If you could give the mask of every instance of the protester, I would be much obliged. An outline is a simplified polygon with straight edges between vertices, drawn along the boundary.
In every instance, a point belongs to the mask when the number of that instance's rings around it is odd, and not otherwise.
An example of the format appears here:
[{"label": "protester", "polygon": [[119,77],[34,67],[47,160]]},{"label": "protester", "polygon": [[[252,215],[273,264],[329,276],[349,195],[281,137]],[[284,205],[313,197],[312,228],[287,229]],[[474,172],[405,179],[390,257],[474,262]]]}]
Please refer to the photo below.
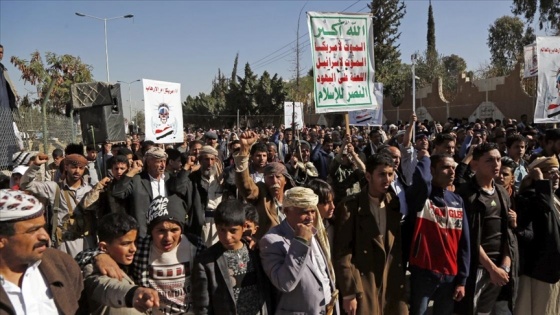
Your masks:
[{"label": "protester", "polygon": [[0,194],[0,310],[6,314],[75,314],[78,309],[78,301],[83,288],[82,275],[78,266],[69,255],[58,250],[49,248],[49,235],[45,229],[46,223],[44,216],[43,206],[38,199],[23,192],[3,189]]}]

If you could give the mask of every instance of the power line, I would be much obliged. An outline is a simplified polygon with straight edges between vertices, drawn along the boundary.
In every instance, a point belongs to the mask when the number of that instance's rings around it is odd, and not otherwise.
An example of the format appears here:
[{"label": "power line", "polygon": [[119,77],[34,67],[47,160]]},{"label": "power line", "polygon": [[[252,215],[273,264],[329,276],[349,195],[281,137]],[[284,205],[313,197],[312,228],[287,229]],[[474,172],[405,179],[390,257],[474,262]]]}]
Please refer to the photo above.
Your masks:
[{"label": "power line", "polygon": [[[287,54],[293,53],[290,46],[298,40],[308,35],[308,31],[302,35],[297,39],[290,42],[286,44],[269,54],[252,63],[255,68],[256,69],[277,61],[283,58]],[[346,11],[354,6],[362,0],[358,0],[353,3],[347,7],[342,10],[342,12]],[[274,56],[278,54],[284,54],[281,56]],[[288,51],[283,51],[288,47]],[[359,11],[360,12],[366,8]]]}]

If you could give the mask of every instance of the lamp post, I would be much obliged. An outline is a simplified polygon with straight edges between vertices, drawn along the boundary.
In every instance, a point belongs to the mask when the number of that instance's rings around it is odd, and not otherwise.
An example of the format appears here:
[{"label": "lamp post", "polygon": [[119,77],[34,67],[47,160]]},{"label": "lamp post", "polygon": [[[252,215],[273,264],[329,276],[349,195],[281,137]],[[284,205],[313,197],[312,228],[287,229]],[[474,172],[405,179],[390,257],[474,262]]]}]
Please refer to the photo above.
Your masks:
[{"label": "lamp post", "polygon": [[[412,112],[415,113],[415,112],[416,106],[415,108],[416,92],[415,82],[416,80],[415,71],[415,67],[417,60],[417,55],[416,53],[411,55],[412,71],[412,85],[413,93],[412,108]],[[412,138],[414,142],[415,136],[415,126],[413,126],[413,131]]]},{"label": "lamp post", "polygon": [[129,82],[119,81],[116,82],[121,83],[128,84],[129,98],[129,108],[130,120],[132,120],[132,110],[131,93],[131,84],[142,81],[139,79]]},{"label": "lamp post", "polygon": [[125,18],[131,18],[135,16],[131,14],[109,18],[102,18],[85,14],[77,12],[75,14],[78,16],[83,17],[87,17],[92,18],[98,20],[104,21],[104,30],[105,46],[106,62],[107,82],[110,82],[109,63],[108,51],[107,30],[107,21],[116,19]]}]

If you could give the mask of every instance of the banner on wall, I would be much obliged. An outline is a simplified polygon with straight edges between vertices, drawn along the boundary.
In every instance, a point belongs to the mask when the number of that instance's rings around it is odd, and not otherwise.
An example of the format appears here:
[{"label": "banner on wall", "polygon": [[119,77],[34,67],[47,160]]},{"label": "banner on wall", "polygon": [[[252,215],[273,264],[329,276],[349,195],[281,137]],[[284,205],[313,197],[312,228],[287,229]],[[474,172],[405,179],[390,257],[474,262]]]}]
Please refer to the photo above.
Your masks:
[{"label": "banner on wall", "polygon": [[176,83],[143,79],[143,83],[145,110],[145,139],[153,141],[156,143],[176,143],[183,142],[183,117],[180,92],[180,84]]}]

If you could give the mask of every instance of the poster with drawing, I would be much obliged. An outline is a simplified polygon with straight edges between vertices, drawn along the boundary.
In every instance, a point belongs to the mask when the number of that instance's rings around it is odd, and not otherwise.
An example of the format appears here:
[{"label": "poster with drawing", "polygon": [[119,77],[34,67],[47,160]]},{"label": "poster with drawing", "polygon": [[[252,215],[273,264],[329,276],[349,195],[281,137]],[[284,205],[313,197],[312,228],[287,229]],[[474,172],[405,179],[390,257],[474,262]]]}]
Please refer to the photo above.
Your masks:
[{"label": "poster with drawing", "polygon": [[374,83],[375,90],[374,94],[375,94],[378,105],[374,106],[374,109],[367,109],[349,112],[349,125],[360,126],[381,126],[383,123],[383,83]]},{"label": "poster with drawing", "polygon": [[537,37],[538,78],[537,97],[535,108],[534,123],[556,123],[560,122],[560,37]]},{"label": "poster with drawing", "polygon": [[183,142],[183,118],[180,91],[180,84],[176,83],[143,79],[143,83],[145,110],[145,138],[156,143],[176,143]]}]

